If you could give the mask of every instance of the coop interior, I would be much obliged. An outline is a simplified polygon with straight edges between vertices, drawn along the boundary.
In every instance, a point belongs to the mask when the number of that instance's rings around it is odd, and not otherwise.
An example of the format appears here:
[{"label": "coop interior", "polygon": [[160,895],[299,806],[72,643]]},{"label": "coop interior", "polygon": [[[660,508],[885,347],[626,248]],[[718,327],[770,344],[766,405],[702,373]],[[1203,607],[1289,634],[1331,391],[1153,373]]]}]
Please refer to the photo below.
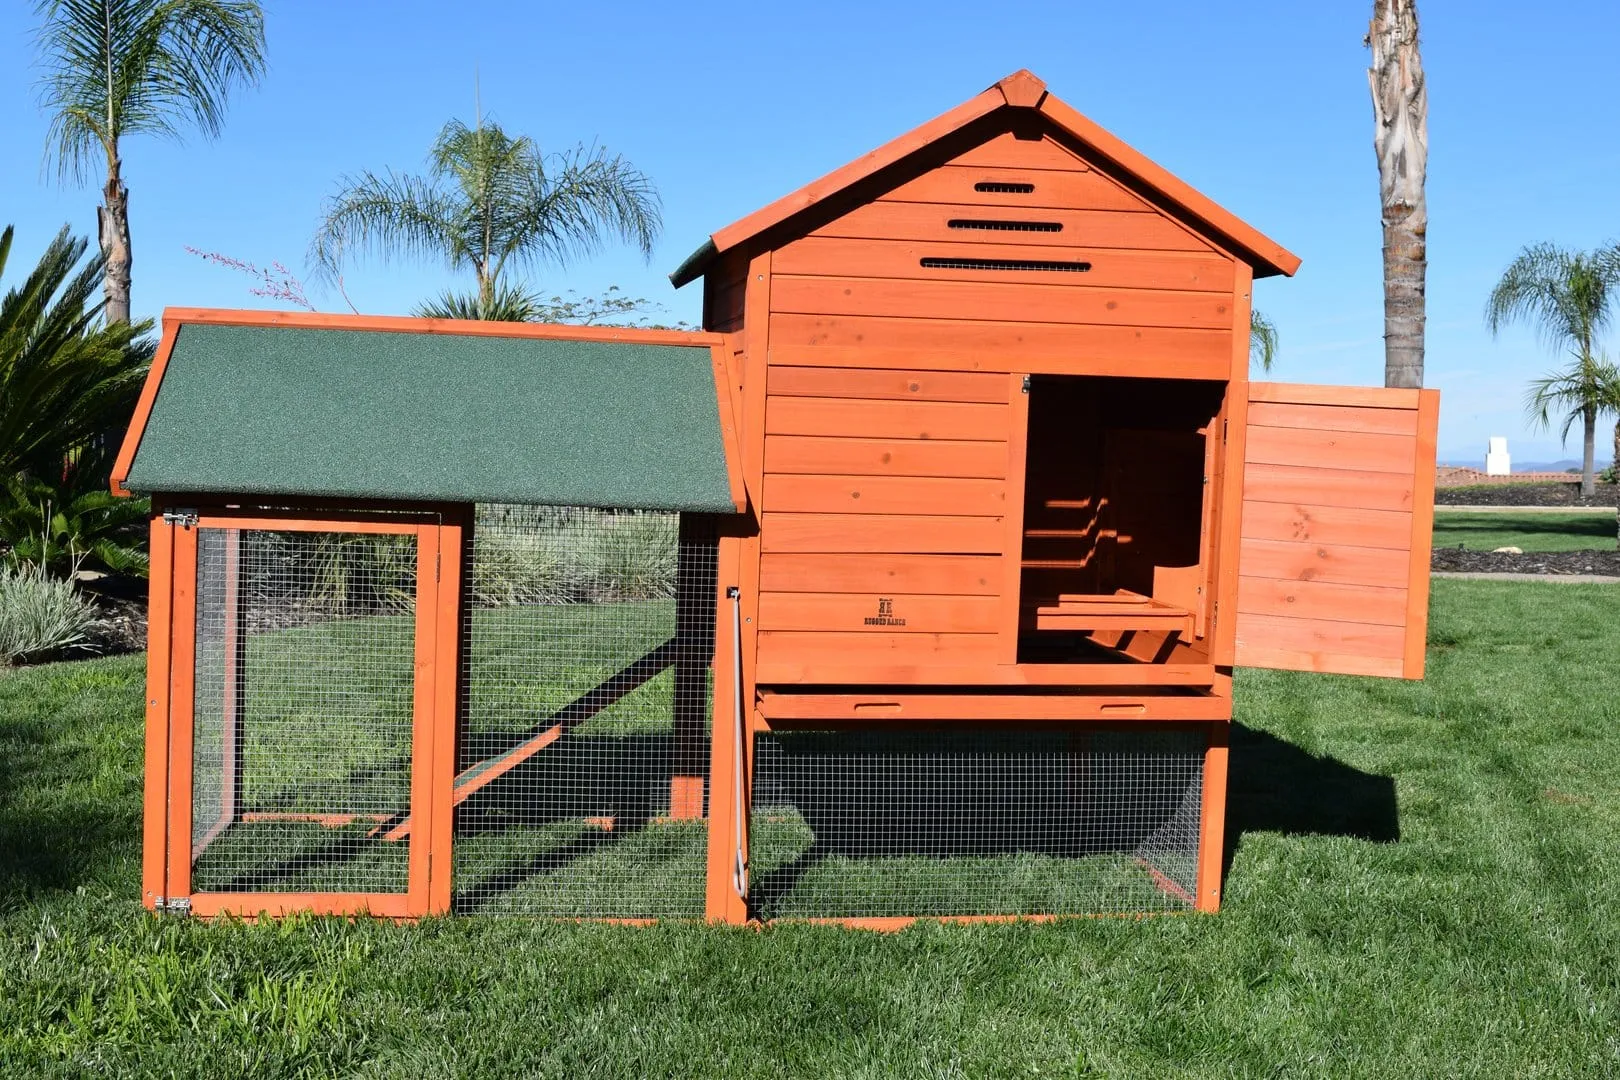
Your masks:
[{"label": "coop interior", "polygon": [[1071,376],[1033,376],[1030,385],[1020,603],[1020,663],[1206,662],[1211,538],[1218,534],[1217,509],[1209,483],[1221,436],[1218,420],[1226,384],[1206,381]]}]

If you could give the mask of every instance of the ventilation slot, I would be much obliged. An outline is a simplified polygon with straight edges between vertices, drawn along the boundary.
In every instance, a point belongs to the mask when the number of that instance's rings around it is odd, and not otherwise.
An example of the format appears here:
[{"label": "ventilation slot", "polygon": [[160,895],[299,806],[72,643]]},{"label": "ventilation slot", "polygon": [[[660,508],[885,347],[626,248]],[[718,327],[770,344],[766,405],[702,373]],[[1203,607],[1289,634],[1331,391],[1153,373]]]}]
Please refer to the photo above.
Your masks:
[{"label": "ventilation slot", "polygon": [[974,191],[982,193],[1013,194],[1032,194],[1035,190],[1035,184],[1023,182],[1008,182],[982,181],[975,184]]},{"label": "ventilation slot", "polygon": [[1063,225],[1057,222],[993,220],[975,219],[952,219],[947,222],[949,228],[964,230],[1014,232],[1039,232],[1054,233],[1062,231]]},{"label": "ventilation slot", "polygon": [[1021,260],[963,258],[941,258],[925,257],[920,260],[921,267],[929,269],[1001,271],[1068,272],[1088,272],[1091,268],[1090,262],[1076,261]]}]

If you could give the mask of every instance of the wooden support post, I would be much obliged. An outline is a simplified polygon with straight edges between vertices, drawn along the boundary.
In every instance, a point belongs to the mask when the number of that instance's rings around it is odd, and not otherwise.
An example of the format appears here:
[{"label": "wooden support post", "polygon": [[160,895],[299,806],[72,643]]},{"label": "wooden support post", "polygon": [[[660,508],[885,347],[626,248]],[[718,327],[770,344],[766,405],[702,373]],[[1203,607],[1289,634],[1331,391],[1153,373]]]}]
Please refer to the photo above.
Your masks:
[{"label": "wooden support post", "polygon": [[470,503],[445,506],[438,532],[438,580],[437,584],[432,738],[427,762],[412,765],[429,773],[430,807],[429,824],[424,836],[412,836],[412,844],[426,842],[428,857],[427,915],[449,913],[452,901],[455,800],[452,793],[458,758],[464,735],[468,678],[468,619],[464,613],[471,591],[471,562],[474,507]]},{"label": "wooden support post", "polygon": [[[670,785],[669,817],[676,819],[702,818],[707,746],[708,673],[717,647],[716,623],[717,603],[714,554],[715,532],[713,519],[705,515],[680,514],[679,525],[673,700],[674,761]],[[714,691],[717,698],[728,691],[717,683]]]},{"label": "wooden support post", "polygon": [[170,656],[170,621],[172,578],[172,550],[174,526],[164,523],[159,507],[154,505],[150,528],[149,605],[143,815],[142,878],[143,902],[150,909],[167,900],[167,809],[169,776]]},{"label": "wooden support post", "polygon": [[733,642],[733,607],[726,591],[738,581],[744,532],[750,521],[741,518],[725,520],[720,526],[716,596],[714,686],[710,746],[709,787],[711,791],[705,897],[705,916],[709,921],[741,924],[747,920],[747,902],[735,891],[733,879],[740,811],[746,836],[746,808],[735,805],[736,770],[746,754],[736,737],[735,694],[736,669]]},{"label": "wooden support post", "polygon": [[1209,740],[1205,751],[1196,897],[1197,910],[1212,912],[1219,911],[1222,887],[1228,758],[1231,724],[1228,719],[1209,723]]}]

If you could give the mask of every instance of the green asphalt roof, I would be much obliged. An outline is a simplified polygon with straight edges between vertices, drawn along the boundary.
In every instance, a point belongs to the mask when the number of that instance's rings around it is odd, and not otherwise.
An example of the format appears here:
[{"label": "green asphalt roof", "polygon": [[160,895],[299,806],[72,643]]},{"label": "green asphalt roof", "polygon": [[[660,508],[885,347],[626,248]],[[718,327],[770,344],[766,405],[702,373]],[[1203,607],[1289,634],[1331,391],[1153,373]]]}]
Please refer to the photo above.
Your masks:
[{"label": "green asphalt roof", "polygon": [[290,327],[239,327],[196,323],[181,326],[125,486],[141,492],[267,494],[736,512],[730,494],[709,347]]}]

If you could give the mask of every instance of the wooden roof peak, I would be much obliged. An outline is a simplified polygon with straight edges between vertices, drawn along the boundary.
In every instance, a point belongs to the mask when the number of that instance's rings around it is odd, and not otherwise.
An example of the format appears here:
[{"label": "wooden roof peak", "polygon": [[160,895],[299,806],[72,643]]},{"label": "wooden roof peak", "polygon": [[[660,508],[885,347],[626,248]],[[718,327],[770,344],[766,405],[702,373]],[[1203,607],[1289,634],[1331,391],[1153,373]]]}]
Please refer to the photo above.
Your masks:
[{"label": "wooden roof peak", "polygon": [[958,106],[716,232],[669,276],[677,288],[703,275],[716,258],[966,126],[1001,109],[1037,112],[1065,133],[1142,184],[1171,212],[1224,246],[1253,267],[1255,276],[1292,275],[1300,264],[1299,258],[1049,92],[1044,81],[1026,69],[1020,69]]}]

